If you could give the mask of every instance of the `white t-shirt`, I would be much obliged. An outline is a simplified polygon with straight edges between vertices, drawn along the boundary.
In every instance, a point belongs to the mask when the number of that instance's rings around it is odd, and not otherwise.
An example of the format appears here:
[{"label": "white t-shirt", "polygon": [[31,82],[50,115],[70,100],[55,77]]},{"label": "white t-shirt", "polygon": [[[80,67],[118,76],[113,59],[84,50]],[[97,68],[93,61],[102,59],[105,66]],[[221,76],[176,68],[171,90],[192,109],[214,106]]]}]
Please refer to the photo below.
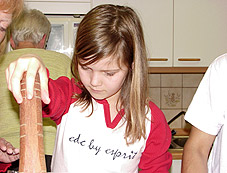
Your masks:
[{"label": "white t-shirt", "polygon": [[225,118],[227,109],[227,53],[215,59],[209,67],[202,80],[192,101],[189,107],[185,116],[185,120],[192,124],[194,126],[202,131],[212,135],[217,135],[214,142],[212,150],[209,157],[208,164],[208,172],[211,173],[227,172],[227,127],[226,128],[227,123],[227,119]]},{"label": "white t-shirt", "polygon": [[[94,108],[95,110],[92,115],[93,116],[87,117],[91,111],[87,109],[83,112],[81,112],[81,108],[78,106],[71,105],[68,113],[62,117],[61,123],[58,125],[56,139],[56,145],[53,157],[53,163],[52,172],[72,172],[89,173],[101,171],[110,172],[114,173],[117,172],[121,172],[134,173],[138,172],[138,164],[139,164],[141,155],[145,148],[146,140],[143,139],[129,146],[125,145],[124,132],[124,128],[120,128],[122,124],[120,123],[116,126],[119,126],[114,130],[106,127],[105,119],[103,118],[104,112],[103,105],[93,102]],[[146,130],[148,136],[150,131],[150,125],[148,125]],[[74,155],[74,158],[68,157],[69,153]],[[80,156],[78,159],[78,155]],[[79,115],[81,116],[74,116]],[[86,163],[88,164],[81,164]]]},{"label": "white t-shirt", "polygon": [[172,157],[168,150],[171,140],[171,132],[164,115],[160,109],[155,104],[150,101],[146,116],[145,125],[146,130],[145,137],[137,140],[132,144],[127,145],[125,139],[125,134],[126,126],[124,109],[121,109],[112,121],[110,117],[110,105],[106,99],[98,100],[92,99],[92,103],[84,110],[84,105],[76,104],[77,99],[72,95],[81,93],[81,89],[78,87],[79,83],[75,83],[75,80],[63,76],[55,80],[49,79],[49,93],[51,101],[48,105],[43,105],[42,114],[43,112],[43,117],[49,117],[57,123],[57,130],[55,143],[55,147],[52,160],[52,167],[51,171],[60,173],[67,172],[71,172],[88,173],[92,172],[125,173],[137,173],[139,168],[141,169],[141,173],[160,172],[167,173],[171,165]]}]

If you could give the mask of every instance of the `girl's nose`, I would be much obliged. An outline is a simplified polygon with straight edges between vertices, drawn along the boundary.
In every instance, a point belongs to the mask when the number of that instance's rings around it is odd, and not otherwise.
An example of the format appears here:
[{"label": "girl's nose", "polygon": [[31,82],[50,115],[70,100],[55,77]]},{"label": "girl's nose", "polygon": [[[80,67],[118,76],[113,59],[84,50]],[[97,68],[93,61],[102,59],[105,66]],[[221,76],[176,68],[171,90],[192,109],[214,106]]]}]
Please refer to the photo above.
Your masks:
[{"label": "girl's nose", "polygon": [[92,86],[100,86],[102,82],[101,81],[101,76],[97,73],[93,72],[91,76],[90,82]]}]

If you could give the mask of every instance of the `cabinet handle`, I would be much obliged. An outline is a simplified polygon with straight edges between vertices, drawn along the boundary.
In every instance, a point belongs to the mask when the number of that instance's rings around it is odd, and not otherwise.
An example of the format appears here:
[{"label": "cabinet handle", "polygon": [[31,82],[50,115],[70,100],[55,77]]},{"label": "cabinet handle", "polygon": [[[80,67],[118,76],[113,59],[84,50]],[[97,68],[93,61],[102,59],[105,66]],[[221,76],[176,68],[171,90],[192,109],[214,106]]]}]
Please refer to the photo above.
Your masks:
[{"label": "cabinet handle", "polygon": [[166,58],[148,58],[148,61],[168,61],[168,59]]},{"label": "cabinet handle", "polygon": [[179,58],[178,61],[200,61],[202,59],[198,58]]}]

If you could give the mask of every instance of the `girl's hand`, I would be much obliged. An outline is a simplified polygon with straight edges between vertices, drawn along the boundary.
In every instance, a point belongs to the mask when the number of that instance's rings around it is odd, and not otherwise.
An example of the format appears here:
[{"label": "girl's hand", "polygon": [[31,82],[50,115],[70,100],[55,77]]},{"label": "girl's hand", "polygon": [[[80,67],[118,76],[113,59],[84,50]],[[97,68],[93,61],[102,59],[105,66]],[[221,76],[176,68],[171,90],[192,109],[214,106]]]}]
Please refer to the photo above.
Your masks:
[{"label": "girl's hand", "polygon": [[7,142],[5,139],[1,138],[0,139],[0,162],[9,163],[13,162],[19,159],[19,149],[14,148],[11,143]]},{"label": "girl's hand", "polygon": [[26,79],[26,91],[27,99],[32,99],[33,95],[33,91],[35,78],[36,74],[39,73],[40,78],[41,96],[42,100],[45,104],[49,104],[50,100],[49,98],[48,85],[48,81],[47,72],[45,66],[42,61],[41,58],[36,55],[30,54],[26,54],[28,55],[24,55],[16,60],[16,61],[12,62],[6,70],[6,78],[8,86],[8,88],[13,94],[15,98],[18,103],[22,103],[23,99],[21,93],[21,89],[20,82],[22,79],[24,71],[25,72],[27,72]]}]

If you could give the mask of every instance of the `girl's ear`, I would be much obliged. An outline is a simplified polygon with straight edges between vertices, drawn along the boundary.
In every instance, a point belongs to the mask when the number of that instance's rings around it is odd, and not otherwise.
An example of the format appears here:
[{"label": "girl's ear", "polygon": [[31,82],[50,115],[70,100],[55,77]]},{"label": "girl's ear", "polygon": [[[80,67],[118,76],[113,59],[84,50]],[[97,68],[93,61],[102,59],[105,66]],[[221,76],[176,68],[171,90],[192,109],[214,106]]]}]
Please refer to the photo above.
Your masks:
[{"label": "girl's ear", "polygon": [[12,40],[12,36],[10,36],[10,44],[13,49],[16,49],[16,45],[13,39]]}]

